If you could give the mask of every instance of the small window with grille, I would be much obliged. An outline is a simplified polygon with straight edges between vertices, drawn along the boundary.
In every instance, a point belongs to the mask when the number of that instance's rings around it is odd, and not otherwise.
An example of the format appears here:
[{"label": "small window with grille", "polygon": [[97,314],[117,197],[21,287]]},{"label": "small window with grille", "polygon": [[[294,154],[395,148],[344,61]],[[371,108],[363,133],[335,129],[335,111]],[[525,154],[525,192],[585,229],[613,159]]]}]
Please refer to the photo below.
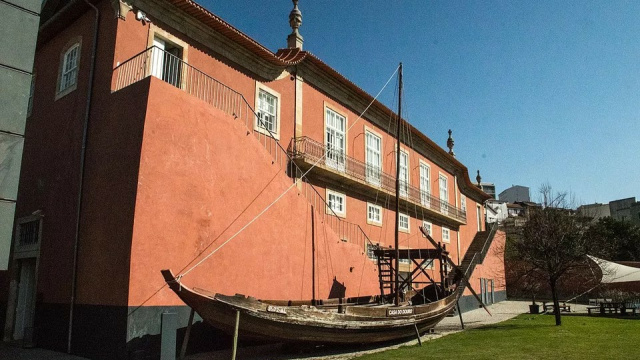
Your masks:
[{"label": "small window with grille", "polygon": [[368,243],[365,244],[366,248],[366,253],[368,258],[371,259],[377,259],[377,257],[374,252],[377,247],[375,245]]},{"label": "small window with grille", "polygon": [[40,215],[32,215],[25,217],[16,220],[16,228],[14,246],[17,257],[34,256],[33,251],[38,251],[40,246],[42,218]]},{"label": "small window with grille", "polygon": [[19,246],[28,246],[35,245],[39,243],[39,230],[40,220],[35,220],[19,224],[20,229],[19,234],[19,243],[18,241]]}]

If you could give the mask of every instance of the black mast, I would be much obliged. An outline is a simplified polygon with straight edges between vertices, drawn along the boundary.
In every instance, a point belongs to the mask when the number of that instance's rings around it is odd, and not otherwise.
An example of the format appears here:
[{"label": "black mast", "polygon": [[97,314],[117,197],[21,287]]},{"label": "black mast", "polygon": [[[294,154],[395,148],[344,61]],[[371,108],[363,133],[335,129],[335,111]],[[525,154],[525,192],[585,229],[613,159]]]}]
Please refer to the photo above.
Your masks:
[{"label": "black mast", "polygon": [[400,177],[400,130],[401,120],[402,98],[402,62],[399,65],[399,75],[398,112],[396,135],[397,144],[396,169],[396,201],[395,240],[395,283],[394,287],[395,291],[395,300],[394,302],[395,306],[399,306],[400,301],[399,284],[399,215],[400,217],[399,209]]}]

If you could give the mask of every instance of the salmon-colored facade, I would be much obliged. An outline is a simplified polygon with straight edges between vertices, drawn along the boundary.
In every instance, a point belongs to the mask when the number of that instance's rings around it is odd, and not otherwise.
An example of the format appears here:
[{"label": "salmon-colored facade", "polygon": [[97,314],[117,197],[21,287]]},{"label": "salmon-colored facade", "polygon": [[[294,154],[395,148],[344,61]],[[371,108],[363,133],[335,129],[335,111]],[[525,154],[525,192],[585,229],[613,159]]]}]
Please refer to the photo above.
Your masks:
[{"label": "salmon-colored facade", "polygon": [[[79,4],[51,6],[49,21],[43,22],[36,58],[37,80],[32,117],[28,121],[16,218],[37,221],[41,229],[38,250],[23,256],[17,243],[11,272],[2,275],[13,284],[1,290],[7,300],[6,340],[19,335],[15,328],[22,296],[16,289],[21,280],[22,261],[32,256],[36,261],[33,329],[37,345],[98,358],[130,358],[156,352],[162,311],[178,312],[180,326],[186,326],[188,310],[162,280],[160,269],[171,268],[190,286],[228,294],[240,293],[260,298],[303,300],[380,294],[378,266],[368,252],[369,246],[393,247],[395,227],[394,197],[383,182],[396,176],[393,112],[314,56],[294,47],[273,53],[190,0],[148,0],[130,2],[95,1],[100,17],[93,74],[91,78],[94,12]],[[400,230],[399,241],[401,248],[431,248],[418,229],[428,222],[435,241],[444,243],[455,263],[460,263],[476,233],[484,230],[484,194],[469,179],[467,168],[416,129],[403,122],[405,136],[401,148],[406,157],[407,190],[400,203],[409,228]],[[470,281],[477,292],[491,290],[488,302],[504,299],[504,264],[498,252],[491,250]],[[60,97],[61,59],[79,42],[76,89]],[[504,244],[504,234],[497,233],[492,249]],[[312,149],[320,149],[323,159],[314,161]],[[258,126],[254,111],[270,124]],[[149,20],[137,20],[136,11],[142,10]],[[426,271],[439,280],[437,266]],[[478,305],[466,297],[467,309]],[[402,271],[411,271],[411,264],[402,264]]]}]

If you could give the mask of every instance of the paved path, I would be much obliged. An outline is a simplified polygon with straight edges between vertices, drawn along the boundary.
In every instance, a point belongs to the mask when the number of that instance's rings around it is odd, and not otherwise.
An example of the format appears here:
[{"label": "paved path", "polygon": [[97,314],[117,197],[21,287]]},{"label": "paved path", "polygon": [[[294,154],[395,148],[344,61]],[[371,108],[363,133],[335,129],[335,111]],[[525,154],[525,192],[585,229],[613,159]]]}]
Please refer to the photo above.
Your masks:
[{"label": "paved path", "polygon": [[[404,346],[417,344],[417,339],[414,340],[374,346],[338,346],[310,347],[293,349],[281,344],[273,345],[247,347],[238,349],[237,358],[245,360],[344,360],[351,359],[364,354],[378,352]],[[517,301],[504,301],[488,307],[493,316],[489,316],[484,309],[478,309],[463,313],[463,318],[466,329],[475,328],[501,322],[512,318],[518,315],[529,311],[529,302]],[[446,318],[436,326],[435,333],[422,336],[423,342],[461,331],[459,316]],[[231,358],[231,350],[226,350],[187,356],[186,360],[227,360]]]}]

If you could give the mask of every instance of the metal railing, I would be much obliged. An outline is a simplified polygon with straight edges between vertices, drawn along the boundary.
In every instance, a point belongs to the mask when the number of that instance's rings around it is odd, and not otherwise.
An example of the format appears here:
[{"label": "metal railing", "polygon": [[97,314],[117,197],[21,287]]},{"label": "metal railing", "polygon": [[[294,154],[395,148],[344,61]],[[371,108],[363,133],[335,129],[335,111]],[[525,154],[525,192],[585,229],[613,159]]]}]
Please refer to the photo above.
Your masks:
[{"label": "metal railing", "polygon": [[204,101],[243,122],[247,129],[247,134],[252,133],[272,157],[272,163],[278,166],[289,175],[301,182],[299,190],[314,208],[319,216],[319,220],[331,228],[342,241],[361,245],[366,251],[366,244],[373,245],[360,226],[340,218],[328,206],[325,200],[318,192],[313,185],[309,184],[302,176],[303,172],[294,164],[287,150],[283,148],[275,135],[268,128],[247,101],[243,95],[187,63],[178,57],[157,47],[153,46],[143,51],[119,65],[114,70],[115,81],[114,92],[140,81],[149,76],[154,76]]},{"label": "metal railing", "polygon": [[479,263],[483,262],[490,247],[493,242],[493,239],[498,228],[498,224],[499,223],[495,222],[490,229],[486,239],[481,249],[478,253],[480,254],[481,258],[479,259]]},{"label": "metal railing", "polygon": [[286,152],[279,144],[273,133],[266,129],[266,126],[258,126],[261,122],[259,117],[248,103],[243,95],[233,89],[185,62],[178,57],[157,47],[153,46],[136,55],[118,66],[114,69],[115,81],[114,91],[118,91],[147,77],[154,76],[188,93],[243,122],[251,133],[262,143],[265,148],[274,158],[274,162],[286,169],[288,158],[284,156]]},{"label": "metal railing", "polygon": [[[293,138],[289,148],[294,159],[304,159],[330,169],[336,172],[343,173],[357,180],[374,188],[382,189],[388,193],[395,194],[395,177],[381,171],[378,167],[374,167],[342,153],[336,154],[336,151],[308,137]],[[400,187],[400,197],[421,207],[435,211],[460,221],[466,221],[466,212],[452,205],[433,196],[429,193],[402,181]]]},{"label": "metal railing", "polygon": [[488,232],[487,236],[484,241],[480,250],[475,252],[469,262],[468,268],[464,269],[464,274],[467,278],[471,275],[470,272],[472,272],[476,265],[481,264],[484,260],[492,243],[493,243],[493,239],[498,228],[498,225],[496,221]]}]

